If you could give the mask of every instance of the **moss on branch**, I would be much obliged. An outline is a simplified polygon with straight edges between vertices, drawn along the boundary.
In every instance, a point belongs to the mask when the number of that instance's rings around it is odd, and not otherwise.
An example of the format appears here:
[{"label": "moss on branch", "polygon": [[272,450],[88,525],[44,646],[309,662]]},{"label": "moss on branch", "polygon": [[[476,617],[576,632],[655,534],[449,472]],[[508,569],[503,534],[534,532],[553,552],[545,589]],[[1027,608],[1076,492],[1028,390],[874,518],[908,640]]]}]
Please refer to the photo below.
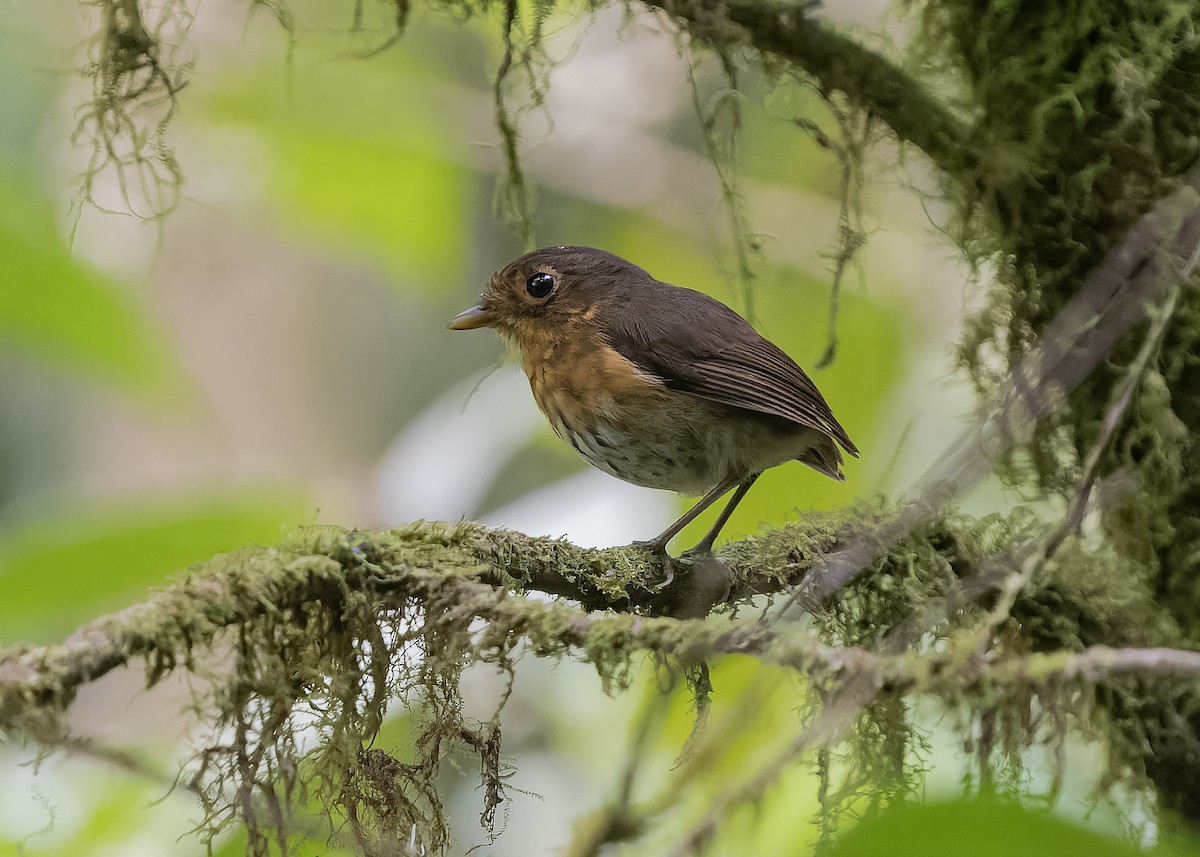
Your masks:
[{"label": "moss on branch", "polygon": [[[1120,556],[1085,551],[1072,539],[1021,596],[988,659],[979,658],[979,640],[970,634],[981,613],[969,600],[938,626],[949,645],[935,657],[875,652],[877,642],[931,604],[952,602],[954,593],[1021,535],[1010,522],[952,517],[927,522],[870,561],[857,578],[816,610],[816,631],[778,622],[667,617],[667,610],[701,617],[711,606],[732,605],[797,584],[846,538],[891,518],[859,509],[840,516],[820,515],[726,547],[718,564],[729,574],[718,600],[708,588],[701,608],[687,602],[696,568],[680,567],[671,587],[656,589],[664,569],[640,548],[590,549],[471,524],[424,523],[383,531],[302,530],[280,545],[241,550],[200,564],[144,603],[85,625],[61,645],[0,651],[0,731],[55,747],[68,738],[63,715],[79,687],[134,659],[144,660],[149,685],[175,669],[215,678],[199,702],[216,734],[235,738],[199,749],[190,783],[204,799],[210,837],[236,816],[247,824],[253,853],[267,853],[272,838],[287,837],[292,808],[278,804],[304,776],[369,853],[416,829],[427,848],[444,848],[450,836],[435,782],[443,761],[457,747],[480,759],[486,827],[505,795],[498,716],[482,722],[463,717],[458,681],[467,664],[489,664],[512,678],[518,652],[553,658],[577,654],[592,663],[611,692],[625,688],[638,653],[669,655],[690,664],[720,654],[743,654],[803,671],[818,688],[853,677],[894,694],[914,692],[995,707],[997,687],[1009,687],[1013,705],[1028,707],[1038,695],[1107,681],[1110,675],[1139,671],[1194,676],[1197,659],[1189,653],[1081,651],[1099,642],[1135,647],[1168,645],[1173,634]],[[394,705],[408,707],[421,732],[411,759],[395,759],[370,745]],[[300,723],[323,734],[319,749],[300,747]],[[1116,694],[1126,713],[1155,695]],[[553,593],[568,600],[523,597],[526,592]],[[231,807],[229,795],[254,795]],[[1077,713],[1087,723],[1090,705]]]},{"label": "moss on branch", "polygon": [[[493,603],[495,594],[515,590],[566,596],[586,610],[615,609],[651,612],[669,609],[676,593],[686,591],[689,577],[682,573],[673,587],[657,589],[665,574],[658,559],[639,548],[585,549],[571,543],[467,524],[420,523],[402,529],[379,531],[302,530],[281,546],[245,549],[193,567],[178,581],[140,604],[90,622],[58,646],[9,650],[0,657],[0,724],[49,739],[58,727],[52,716],[66,707],[79,687],[136,658],[145,658],[150,684],[175,667],[190,667],[193,651],[210,646],[223,629],[243,625],[265,615],[280,615],[308,604],[327,604],[333,611],[353,594],[368,598],[375,611],[399,607],[407,599],[449,598],[461,610],[485,617],[509,608]],[[772,592],[798,578],[837,537],[832,519],[818,517],[811,528],[798,527],[760,540],[756,550],[739,547],[729,569],[733,585],[727,598],[740,601],[755,592]],[[22,721],[23,711],[48,716],[46,724]],[[580,644],[580,637],[567,634],[561,645]],[[754,562],[761,562],[766,573],[755,572]],[[550,647],[551,637],[534,636]]]},{"label": "moss on branch", "polygon": [[[306,528],[278,546],[244,549],[194,566],[177,582],[152,595],[147,601],[85,624],[59,646],[9,649],[0,658],[0,724],[14,726],[21,711],[60,712],[70,703],[77,688],[134,659],[145,658],[150,684],[176,667],[191,668],[193,653],[210,646],[223,630],[316,604],[334,614],[352,599],[365,598],[369,609],[381,613],[401,607],[407,599],[452,601],[455,613],[516,619],[503,593],[534,592],[562,596],[579,605],[571,615],[611,609],[646,615],[672,613],[687,602],[694,584],[691,567],[679,566],[672,584],[659,588],[666,572],[657,557],[637,547],[593,549],[473,524],[418,523],[400,529],[350,532],[332,528]],[[1002,550],[1011,533],[999,519],[950,518],[927,523],[865,565],[861,580],[843,591],[835,612],[843,613],[842,632],[864,621],[873,625],[874,634],[919,602],[946,590],[991,552]],[[719,599],[708,601],[698,615],[795,585],[848,535],[879,525],[891,516],[856,509],[843,515],[812,513],[804,520],[725,547],[719,564],[729,577]],[[586,643],[556,614],[554,632],[546,636],[524,627],[531,642],[549,648],[560,635],[564,646]],[[37,737],[54,734],[31,723],[25,727]]]}]

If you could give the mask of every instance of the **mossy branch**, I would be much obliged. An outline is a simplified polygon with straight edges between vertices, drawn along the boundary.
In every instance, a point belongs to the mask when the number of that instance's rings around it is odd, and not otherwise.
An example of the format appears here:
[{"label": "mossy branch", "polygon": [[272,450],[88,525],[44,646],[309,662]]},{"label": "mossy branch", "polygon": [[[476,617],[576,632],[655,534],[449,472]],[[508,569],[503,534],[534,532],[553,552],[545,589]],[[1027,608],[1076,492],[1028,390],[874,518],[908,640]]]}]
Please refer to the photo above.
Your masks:
[{"label": "mossy branch", "polygon": [[812,76],[823,92],[842,92],[854,104],[886,123],[900,139],[919,147],[947,174],[959,177],[978,168],[978,153],[970,144],[971,129],[941,100],[895,63],[810,14],[816,4],[805,2],[778,3],[771,0],[731,0],[717,4],[696,0],[642,0],[646,6],[663,10],[682,23],[693,38],[727,51],[732,44],[744,43],[770,58],[778,59]]},{"label": "mossy branch", "polygon": [[[664,574],[657,558],[637,548],[585,549],[560,541],[467,524],[420,523],[398,530],[344,533],[320,528],[302,531],[285,544],[222,555],[190,569],[181,580],[139,604],[85,624],[59,646],[13,648],[0,653],[0,728],[31,732],[37,738],[55,734],[26,719],[40,711],[50,716],[65,709],[79,687],[138,657],[145,659],[151,684],[176,666],[190,666],[194,650],[210,646],[221,632],[267,613],[279,614],[309,603],[341,604],[347,590],[370,595],[377,610],[385,611],[406,599],[451,598],[462,610],[483,618],[519,619],[519,613],[555,620],[554,628],[563,632],[559,647],[587,643],[586,627],[573,620],[587,616],[584,611],[609,608],[648,612],[672,609],[692,586],[687,574],[663,591],[655,589]],[[835,523],[819,515],[809,527],[796,527],[742,546],[737,559],[730,563],[726,600],[741,600],[756,592],[774,592],[800,577],[835,540]],[[514,589],[569,597],[583,608],[553,607],[503,598]],[[539,642],[550,646],[552,631]]]},{"label": "mossy branch", "polygon": [[[584,652],[603,670],[614,666],[604,651],[653,651],[696,659],[718,654],[747,654],[788,667],[827,674],[870,673],[883,683],[902,688],[992,680],[1010,682],[1063,677],[1095,679],[1130,670],[1173,675],[1200,673],[1200,654],[1166,649],[1094,647],[1083,653],[1060,652],[989,661],[978,657],[962,663],[951,651],[934,656],[876,654],[859,645],[830,645],[787,624],[685,619],[652,615],[685,603],[696,583],[685,573],[663,592],[654,587],[662,572],[655,558],[636,547],[597,549],[471,524],[417,523],[401,529],[370,531],[304,530],[279,546],[243,549],[194,566],[178,581],[141,603],[85,624],[60,645],[0,650],[0,728],[50,739],[55,733],[37,728],[38,711],[52,718],[69,704],[78,688],[139,657],[145,660],[150,684],[177,667],[191,668],[196,652],[212,646],[222,631],[266,614],[283,614],[309,603],[337,612],[348,591],[369,595],[375,612],[385,613],[407,599],[454,603],[457,613],[503,625],[539,653],[562,654],[572,647]],[[846,534],[865,525],[861,510],[857,521],[822,515],[726,547],[720,563],[730,582],[720,603],[732,604],[798,584]],[[971,577],[1008,533],[992,521],[943,520],[898,543],[872,563],[859,591],[847,595],[837,611],[872,593],[892,592],[896,603],[909,601],[892,576],[923,552],[924,564],[943,567],[941,589]],[[563,595],[578,604],[520,598],[521,591]],[[1070,541],[1067,563],[1099,563]],[[1093,609],[1100,594],[1092,587],[1074,608]],[[1027,618],[1039,595],[1024,596],[1020,616]],[[1063,610],[1064,591],[1056,586],[1056,609]],[[628,611],[619,615],[595,616],[597,609]]]},{"label": "mossy branch", "polygon": [[[84,626],[61,645],[0,650],[0,732],[56,747],[69,740],[62,717],[79,687],[136,658],[144,660],[150,685],[177,668],[196,672],[207,651],[232,649],[231,677],[218,702],[240,736],[233,744],[202,751],[201,773],[223,770],[209,792],[198,779],[188,784],[200,794],[230,794],[228,776],[240,784],[266,782],[261,794],[243,802],[255,838],[254,807],[278,799],[269,786],[282,771],[295,771],[301,754],[286,723],[306,699],[332,712],[330,740],[312,766],[331,783],[331,801],[352,804],[355,823],[369,813],[379,771],[421,770],[421,787],[432,789],[437,762],[404,767],[369,746],[395,689],[394,670],[419,675],[434,725],[492,760],[488,807],[503,799],[497,732],[491,724],[471,727],[449,716],[435,690],[454,696],[461,664],[477,660],[510,665],[516,649],[546,658],[579,654],[592,662],[610,689],[625,686],[633,656],[646,651],[694,663],[718,654],[742,654],[803,672],[816,687],[858,687],[853,707],[826,706],[836,722],[826,731],[798,733],[796,747],[809,747],[844,733],[858,708],[878,693],[923,692],[959,705],[1004,693],[1020,700],[1072,684],[1091,686],[1123,675],[1200,677],[1200,653],[1168,648],[1149,617],[1149,597],[1131,597],[1126,567],[1068,540],[1045,575],[1015,602],[1006,645],[982,651],[970,629],[981,613],[973,608],[946,613],[945,647],[931,654],[869,644],[887,629],[902,628],[915,606],[939,591],[945,604],[962,581],[975,577],[1016,534],[996,521],[956,518],[933,521],[881,553],[859,578],[816,612],[817,628],[730,619],[683,619],[653,614],[681,608],[689,615],[708,611],[690,602],[699,572],[682,573],[670,588],[654,589],[663,569],[640,548],[591,549],[472,524],[418,523],[401,529],[361,532],[312,527],[273,547],[247,548],[192,567],[181,580],[142,603]],[[701,580],[704,603],[744,601],[754,593],[779,591],[804,579],[848,534],[869,525],[861,509],[841,518],[822,515],[726,547],[718,565],[727,572],[719,597]],[[589,605],[630,611],[598,613],[561,600],[522,597],[530,591],[552,592]],[[1077,649],[1090,635],[1132,645]],[[381,800],[392,809],[408,800],[395,784]],[[1065,616],[1089,616],[1072,634],[1061,634]],[[350,687],[334,706],[322,688]],[[422,656],[414,662],[407,641],[421,641]],[[237,756],[232,769],[221,769],[223,754]],[[443,842],[431,821],[426,842]],[[298,760],[271,768],[274,755]]]}]

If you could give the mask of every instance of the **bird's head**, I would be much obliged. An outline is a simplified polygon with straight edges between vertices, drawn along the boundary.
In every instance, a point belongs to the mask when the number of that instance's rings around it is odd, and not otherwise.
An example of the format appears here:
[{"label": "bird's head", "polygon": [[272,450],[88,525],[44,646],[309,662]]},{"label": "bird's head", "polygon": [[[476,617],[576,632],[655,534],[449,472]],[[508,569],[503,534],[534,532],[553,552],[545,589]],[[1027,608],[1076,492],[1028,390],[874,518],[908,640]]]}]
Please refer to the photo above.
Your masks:
[{"label": "bird's head", "polygon": [[479,303],[454,317],[449,324],[449,329],[460,330],[490,327],[518,341],[541,338],[554,331],[567,329],[573,321],[590,321],[606,302],[619,299],[641,282],[654,280],[644,270],[606,251],[580,246],[559,246],[539,249],[520,257],[492,275],[481,295]]}]

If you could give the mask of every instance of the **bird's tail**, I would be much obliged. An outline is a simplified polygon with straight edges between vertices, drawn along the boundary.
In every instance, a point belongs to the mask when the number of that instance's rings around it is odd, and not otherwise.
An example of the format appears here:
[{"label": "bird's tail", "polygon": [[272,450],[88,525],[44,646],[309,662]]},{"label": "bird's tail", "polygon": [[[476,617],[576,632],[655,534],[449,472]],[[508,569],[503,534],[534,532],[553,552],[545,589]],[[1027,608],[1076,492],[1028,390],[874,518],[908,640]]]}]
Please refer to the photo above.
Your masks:
[{"label": "bird's tail", "polygon": [[833,479],[844,482],[846,479],[841,469],[843,457],[836,443],[828,437],[822,437],[818,443],[797,456],[796,460]]}]

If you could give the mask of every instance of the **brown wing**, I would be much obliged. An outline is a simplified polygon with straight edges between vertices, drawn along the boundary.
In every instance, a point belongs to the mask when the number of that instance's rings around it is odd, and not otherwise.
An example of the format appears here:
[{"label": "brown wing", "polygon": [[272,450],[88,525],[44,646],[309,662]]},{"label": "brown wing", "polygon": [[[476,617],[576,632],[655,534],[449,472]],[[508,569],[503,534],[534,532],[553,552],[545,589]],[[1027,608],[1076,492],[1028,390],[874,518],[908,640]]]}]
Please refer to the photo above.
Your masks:
[{"label": "brown wing", "polygon": [[610,311],[601,313],[603,331],[613,347],[643,370],[661,378],[668,387],[714,401],[752,411],[778,416],[822,433],[837,441],[848,453],[857,456],[858,451],[811,379],[786,353],[757,333],[744,319],[723,304],[699,292],[652,281],[614,298]]}]

